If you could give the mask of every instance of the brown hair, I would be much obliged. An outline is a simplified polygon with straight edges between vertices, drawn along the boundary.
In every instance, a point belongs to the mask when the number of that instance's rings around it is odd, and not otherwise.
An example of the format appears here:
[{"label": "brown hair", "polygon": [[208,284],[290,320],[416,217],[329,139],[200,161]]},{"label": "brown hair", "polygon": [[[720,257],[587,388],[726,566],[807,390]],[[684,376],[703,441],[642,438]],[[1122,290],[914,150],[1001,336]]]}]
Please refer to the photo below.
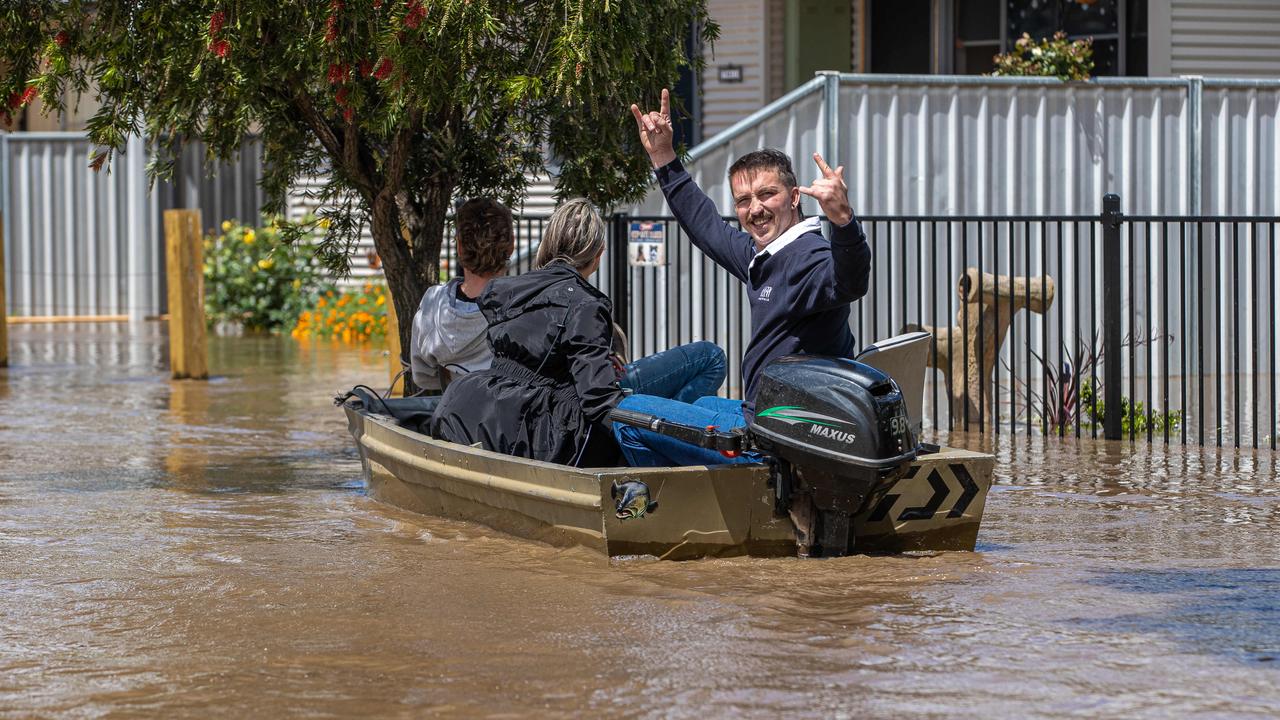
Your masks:
[{"label": "brown hair", "polygon": [[506,206],[490,198],[473,198],[462,204],[456,212],[456,238],[459,261],[463,268],[473,274],[484,276],[497,274],[506,268],[515,246],[512,213]]},{"label": "brown hair", "polygon": [[579,270],[588,267],[605,248],[605,223],[599,213],[589,201],[578,197],[561,204],[550,218],[545,228],[535,261],[535,267],[540,268],[556,260],[562,261]]},{"label": "brown hair", "polygon": [[789,157],[784,153],[775,149],[762,149],[745,154],[736,160],[730,167],[728,171],[728,177],[731,181],[734,176],[739,173],[754,173],[763,170],[771,170],[776,172],[788,190],[797,186],[797,181]]}]

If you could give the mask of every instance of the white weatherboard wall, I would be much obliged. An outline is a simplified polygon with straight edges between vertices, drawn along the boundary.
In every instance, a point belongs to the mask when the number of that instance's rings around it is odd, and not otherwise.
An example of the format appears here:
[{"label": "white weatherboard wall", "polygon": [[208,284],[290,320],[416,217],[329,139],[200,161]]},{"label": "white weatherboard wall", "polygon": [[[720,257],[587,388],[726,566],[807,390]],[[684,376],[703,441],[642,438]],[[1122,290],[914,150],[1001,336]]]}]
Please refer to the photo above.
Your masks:
[{"label": "white weatherboard wall", "polygon": [[[532,243],[535,248],[541,225],[537,219],[549,217],[556,207],[554,180],[544,175],[530,177],[527,193],[523,204],[512,212],[516,217],[517,249],[523,249]],[[324,208],[315,195],[323,188],[324,177],[305,177],[297,181],[290,190],[288,201],[287,214],[290,220],[297,221],[309,215],[318,216]],[[351,275],[338,281],[338,285],[351,287],[367,282],[381,282],[384,278],[382,272],[371,267],[368,258],[375,248],[367,220],[359,241],[351,256]],[[513,263],[521,261],[521,257],[513,257]]]},{"label": "white weatherboard wall", "polygon": [[[719,24],[720,34],[713,47],[707,49],[702,77],[703,106],[703,137],[710,137],[724,130],[741,118],[757,110],[765,104],[767,79],[763,54],[769,45],[767,33],[769,26],[764,20],[768,11],[765,0],[707,0],[707,12]],[[742,82],[724,83],[719,80],[717,67],[730,64],[742,66]],[[781,55],[775,61],[781,66]]]},{"label": "white weatherboard wall", "polygon": [[1275,0],[1149,0],[1149,65],[1152,75],[1187,75],[1280,78],[1280,3]]}]

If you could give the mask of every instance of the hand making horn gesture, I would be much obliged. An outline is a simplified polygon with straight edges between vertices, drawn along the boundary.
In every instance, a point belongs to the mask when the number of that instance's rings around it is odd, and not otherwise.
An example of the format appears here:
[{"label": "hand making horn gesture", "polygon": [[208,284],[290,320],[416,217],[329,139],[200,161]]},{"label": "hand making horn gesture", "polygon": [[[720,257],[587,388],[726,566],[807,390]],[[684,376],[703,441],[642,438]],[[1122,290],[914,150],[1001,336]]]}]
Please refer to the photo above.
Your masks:
[{"label": "hand making horn gesture", "polygon": [[670,110],[669,91],[664,88],[661,92],[660,112],[649,111],[643,113],[637,104],[631,104],[630,109],[637,122],[641,143],[648,154],[654,168],[662,167],[676,158],[674,149]]},{"label": "hand making horn gesture", "polygon": [[843,166],[839,166],[834,170],[825,162],[820,154],[815,152],[813,157],[823,175],[807,187],[802,186],[797,188],[802,193],[816,199],[824,215],[836,226],[843,226],[849,223],[853,216],[847,197],[848,190],[843,178]]}]

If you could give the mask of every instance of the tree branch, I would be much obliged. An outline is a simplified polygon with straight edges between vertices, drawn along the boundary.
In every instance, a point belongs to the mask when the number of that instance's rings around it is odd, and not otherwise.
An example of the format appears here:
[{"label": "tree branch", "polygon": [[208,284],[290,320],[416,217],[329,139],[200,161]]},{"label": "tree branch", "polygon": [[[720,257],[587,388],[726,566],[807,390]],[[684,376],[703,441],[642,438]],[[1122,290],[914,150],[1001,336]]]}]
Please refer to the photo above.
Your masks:
[{"label": "tree branch", "polygon": [[321,144],[332,157],[341,164],[346,174],[366,198],[371,201],[377,192],[377,188],[360,162],[359,140],[354,127],[348,125],[343,138],[339,137],[336,131],[317,109],[309,96],[303,91],[299,90],[289,98],[289,102],[298,112],[303,120],[312,130]]},{"label": "tree branch", "polygon": [[422,115],[420,109],[415,108],[411,112],[407,123],[398,129],[388,150],[386,177],[386,190],[394,194],[402,188],[413,139],[421,131]]}]

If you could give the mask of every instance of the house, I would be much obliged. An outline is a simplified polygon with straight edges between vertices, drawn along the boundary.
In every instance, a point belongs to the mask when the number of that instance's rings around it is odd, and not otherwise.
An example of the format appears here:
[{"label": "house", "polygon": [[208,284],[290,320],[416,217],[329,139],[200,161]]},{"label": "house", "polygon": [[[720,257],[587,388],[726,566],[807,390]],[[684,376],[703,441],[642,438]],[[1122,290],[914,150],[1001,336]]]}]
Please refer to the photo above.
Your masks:
[{"label": "house", "polygon": [[720,27],[720,39],[706,51],[706,68],[699,79],[700,101],[692,104],[698,115],[701,137],[710,137],[813,77],[817,70],[866,73],[965,75],[990,72],[994,54],[1008,50],[1023,32],[1042,38],[1060,30],[1072,37],[1093,37],[1097,76],[1181,76],[1280,77],[1280,3],[1275,0],[708,0],[708,11]]}]

